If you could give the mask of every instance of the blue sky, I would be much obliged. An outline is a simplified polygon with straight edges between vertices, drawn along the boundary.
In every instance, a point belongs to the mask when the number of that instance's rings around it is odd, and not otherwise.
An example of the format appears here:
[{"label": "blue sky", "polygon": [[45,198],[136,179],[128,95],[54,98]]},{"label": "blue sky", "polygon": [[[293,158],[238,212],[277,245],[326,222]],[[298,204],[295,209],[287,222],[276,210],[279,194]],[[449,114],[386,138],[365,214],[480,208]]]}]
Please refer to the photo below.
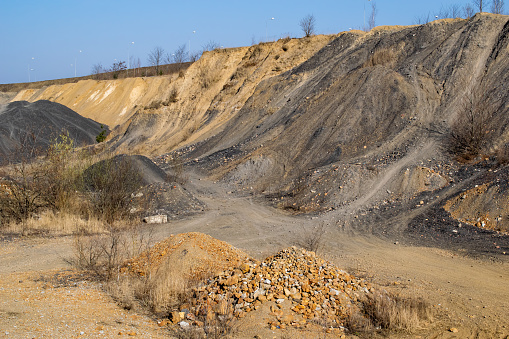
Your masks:
[{"label": "blue sky", "polygon": [[[371,2],[367,0],[305,1],[213,1],[113,0],[0,0],[0,83],[10,83],[73,77],[75,72],[79,76],[90,74],[93,65],[99,63],[108,68],[115,60],[127,60],[129,55],[140,59],[143,66],[147,65],[148,54],[157,45],[170,53],[183,44],[192,51],[200,50],[211,40],[225,47],[233,47],[251,45],[253,41],[257,43],[266,39],[273,40],[287,36],[298,37],[303,36],[298,21],[308,14],[313,14],[316,20],[316,34],[333,34],[350,29],[363,28],[365,7],[366,22],[371,11]],[[472,1],[446,0],[442,1],[434,0],[421,1],[409,0],[394,1],[386,0],[372,0],[377,6],[376,25],[410,25],[416,23],[416,18],[429,13],[433,14],[454,4],[462,7]]]}]

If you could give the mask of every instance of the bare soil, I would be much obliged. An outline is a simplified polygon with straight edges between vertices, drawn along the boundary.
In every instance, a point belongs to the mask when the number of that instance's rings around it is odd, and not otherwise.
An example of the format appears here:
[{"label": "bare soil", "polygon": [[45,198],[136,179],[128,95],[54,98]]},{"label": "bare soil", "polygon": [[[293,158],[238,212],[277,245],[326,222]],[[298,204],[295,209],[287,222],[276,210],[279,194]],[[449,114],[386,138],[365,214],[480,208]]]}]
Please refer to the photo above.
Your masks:
[{"label": "bare soil", "polygon": [[[435,320],[429,327],[411,334],[403,333],[389,335],[402,338],[417,336],[439,338],[506,338],[509,334],[509,285],[509,261],[502,256],[496,260],[466,256],[460,251],[406,245],[391,237],[384,238],[363,234],[351,228],[328,224],[328,216],[297,216],[269,207],[250,195],[239,196],[231,193],[224,183],[210,181],[197,175],[191,175],[188,189],[208,206],[203,213],[154,227],[154,240],[162,240],[173,234],[188,232],[202,232],[229,243],[257,258],[263,258],[287,246],[298,244],[310,229],[321,223],[326,223],[326,240],[319,254],[350,273],[364,278],[389,290],[413,296],[422,296],[433,305]],[[144,337],[168,336],[168,332],[157,325],[158,320],[145,315],[122,309],[97,285],[71,271],[66,259],[73,255],[73,237],[49,238],[4,238],[0,244],[0,337],[22,337],[26,336],[60,338],[78,337],[82,331],[88,337],[118,337],[118,333],[127,336],[134,334]],[[242,325],[238,337],[250,338],[258,334],[262,338],[281,337],[282,333],[278,330]],[[298,337],[313,337],[316,333],[297,332],[292,334]],[[450,332],[450,328],[458,328],[457,333]]]}]

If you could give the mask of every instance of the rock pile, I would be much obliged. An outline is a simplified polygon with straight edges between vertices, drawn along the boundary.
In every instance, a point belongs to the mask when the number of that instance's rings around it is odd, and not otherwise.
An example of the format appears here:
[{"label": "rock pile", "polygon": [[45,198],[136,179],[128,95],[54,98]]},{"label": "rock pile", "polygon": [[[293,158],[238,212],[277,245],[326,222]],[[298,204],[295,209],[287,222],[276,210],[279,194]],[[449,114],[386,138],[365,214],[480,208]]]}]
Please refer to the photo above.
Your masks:
[{"label": "rock pile", "polygon": [[206,285],[194,289],[189,305],[183,305],[180,312],[175,313],[173,319],[176,323],[184,317],[199,324],[196,319],[210,318],[216,315],[241,318],[267,304],[271,314],[267,324],[272,329],[290,327],[307,327],[310,320],[340,327],[362,294],[374,292],[370,284],[339,269],[332,264],[303,249],[293,247],[281,251],[261,263],[254,261],[247,262],[234,269],[230,268],[209,281]]}]

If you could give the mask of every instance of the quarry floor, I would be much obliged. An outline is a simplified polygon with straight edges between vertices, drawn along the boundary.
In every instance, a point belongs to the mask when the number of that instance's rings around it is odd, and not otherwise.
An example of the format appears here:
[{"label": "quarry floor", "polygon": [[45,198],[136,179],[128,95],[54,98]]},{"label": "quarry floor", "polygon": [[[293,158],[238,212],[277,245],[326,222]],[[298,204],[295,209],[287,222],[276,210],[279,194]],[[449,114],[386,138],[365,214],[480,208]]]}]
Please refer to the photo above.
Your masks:
[{"label": "quarry floor", "polygon": [[[171,223],[153,226],[153,237],[156,242],[174,234],[193,231],[205,233],[238,247],[256,258],[261,259],[285,247],[299,244],[311,228],[323,223],[327,224],[325,241],[318,254],[350,273],[368,280],[383,288],[407,295],[420,296],[428,300],[434,309],[435,319],[427,328],[411,333],[394,333],[389,337],[404,338],[509,338],[509,257],[487,258],[473,258],[454,251],[434,248],[404,245],[395,239],[377,237],[339,228],[327,222],[328,216],[296,216],[271,208],[249,195],[238,196],[230,192],[229,187],[192,175],[188,187],[195,195],[207,205],[205,212]],[[0,338],[106,338],[136,337],[150,338],[169,337],[167,330],[157,324],[157,319],[120,308],[102,289],[100,284],[88,281],[73,270],[65,260],[73,256],[73,238],[67,236],[40,238],[4,238],[0,243]],[[246,327],[238,333],[238,337],[253,338],[256,334],[261,338],[280,338],[288,334],[264,328]],[[316,337],[317,333],[291,333],[291,337]]]}]

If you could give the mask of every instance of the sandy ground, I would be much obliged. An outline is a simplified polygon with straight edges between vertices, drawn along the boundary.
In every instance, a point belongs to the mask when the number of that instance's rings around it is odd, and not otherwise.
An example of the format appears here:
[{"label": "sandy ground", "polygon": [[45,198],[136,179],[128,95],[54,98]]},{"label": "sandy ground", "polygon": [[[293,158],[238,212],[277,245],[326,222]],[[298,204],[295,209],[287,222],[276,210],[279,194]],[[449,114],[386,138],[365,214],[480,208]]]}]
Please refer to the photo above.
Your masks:
[{"label": "sandy ground", "polygon": [[[509,334],[509,260],[496,260],[474,259],[441,249],[405,246],[395,242],[329,226],[325,242],[319,254],[351,273],[363,277],[385,288],[408,295],[422,296],[432,304],[435,312],[435,321],[427,328],[412,334],[394,334],[393,337],[453,338],[507,338]],[[135,335],[148,338],[168,335],[157,323],[156,319],[119,308],[110,297],[101,291],[101,286],[87,282],[79,276],[73,275],[65,259],[72,256],[72,237],[5,240],[0,243],[0,337],[17,338],[127,337]],[[202,232],[232,244],[257,258],[262,258],[286,246],[298,244],[308,229],[326,221],[327,217],[304,217],[294,216],[266,206],[249,195],[240,197],[230,193],[228,187],[191,175],[189,187],[208,207],[205,212],[186,219],[154,227],[154,240],[160,240],[172,234],[193,231]],[[281,333],[262,328],[258,333],[265,338],[281,337]],[[256,334],[250,330],[238,336],[251,338]],[[58,276],[63,270],[72,276],[66,279]],[[459,332],[451,333],[450,328],[457,328]]]}]

